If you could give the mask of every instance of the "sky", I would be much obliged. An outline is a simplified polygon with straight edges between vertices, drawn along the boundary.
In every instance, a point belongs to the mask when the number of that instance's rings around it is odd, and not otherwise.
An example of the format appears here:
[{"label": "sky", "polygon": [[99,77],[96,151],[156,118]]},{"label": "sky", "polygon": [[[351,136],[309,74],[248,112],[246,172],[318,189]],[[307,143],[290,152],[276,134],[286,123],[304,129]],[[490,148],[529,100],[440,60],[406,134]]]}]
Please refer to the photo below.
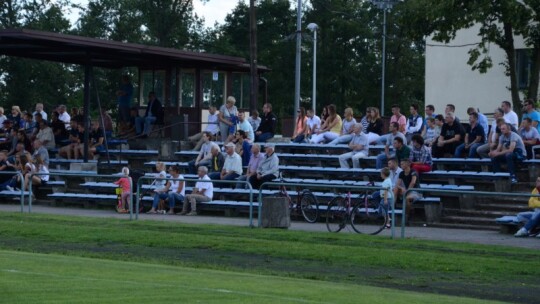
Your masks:
[{"label": "sky", "polygon": [[[200,0],[193,0],[194,4],[194,9],[197,15],[205,18],[205,27],[213,27],[214,22],[223,23],[225,18],[228,13],[230,13],[240,0],[210,0],[204,2]],[[69,14],[72,24],[74,24],[79,16],[79,12],[74,10]],[[71,2],[75,4],[80,4],[84,6],[87,4],[88,0],[72,0]],[[245,0],[241,0],[241,1],[245,2]]]}]

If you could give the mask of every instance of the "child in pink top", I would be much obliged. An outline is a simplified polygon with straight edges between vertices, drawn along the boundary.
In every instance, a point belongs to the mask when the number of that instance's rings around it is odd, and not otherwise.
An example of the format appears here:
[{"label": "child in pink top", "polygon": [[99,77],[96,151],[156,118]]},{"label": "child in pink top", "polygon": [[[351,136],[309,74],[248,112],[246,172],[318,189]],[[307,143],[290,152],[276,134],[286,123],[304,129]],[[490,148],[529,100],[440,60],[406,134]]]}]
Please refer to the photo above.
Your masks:
[{"label": "child in pink top", "polygon": [[117,185],[122,189],[121,200],[118,204],[117,208],[118,212],[123,213],[127,213],[129,209],[129,200],[131,193],[131,187],[130,183],[131,179],[129,176],[129,168],[125,167],[122,169],[123,177],[113,183]]}]

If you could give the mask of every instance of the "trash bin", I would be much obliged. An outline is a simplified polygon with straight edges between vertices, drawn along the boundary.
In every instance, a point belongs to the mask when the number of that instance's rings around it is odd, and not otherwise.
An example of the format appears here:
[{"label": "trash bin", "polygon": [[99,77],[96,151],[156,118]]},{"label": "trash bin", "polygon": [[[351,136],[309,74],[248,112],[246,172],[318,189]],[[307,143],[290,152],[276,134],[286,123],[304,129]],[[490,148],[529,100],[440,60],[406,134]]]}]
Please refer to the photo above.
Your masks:
[{"label": "trash bin", "polygon": [[264,197],[263,201],[261,219],[261,226],[264,228],[286,228],[290,227],[290,216],[289,203],[287,198],[283,197]]}]

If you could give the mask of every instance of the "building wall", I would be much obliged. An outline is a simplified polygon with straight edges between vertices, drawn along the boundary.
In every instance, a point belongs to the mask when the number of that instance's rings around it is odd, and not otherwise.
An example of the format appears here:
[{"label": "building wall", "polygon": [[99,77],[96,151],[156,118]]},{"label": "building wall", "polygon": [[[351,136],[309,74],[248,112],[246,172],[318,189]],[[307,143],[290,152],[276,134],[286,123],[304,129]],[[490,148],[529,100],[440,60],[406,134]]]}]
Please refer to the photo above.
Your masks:
[{"label": "building wall", "polygon": [[[488,50],[493,62],[493,67],[484,74],[472,70],[471,66],[467,64],[469,57],[468,51],[475,46],[454,47],[436,46],[445,44],[434,41],[429,37],[426,41],[425,104],[433,104],[438,114],[443,113],[446,104],[453,103],[456,107],[456,113],[460,119],[467,119],[466,110],[469,106],[478,107],[482,113],[491,113],[504,100],[511,100],[511,95],[509,90],[510,80],[505,74],[505,68],[500,64],[505,62],[506,55],[503,50],[492,44]],[[481,42],[478,36],[478,26],[468,29],[459,31],[455,39],[446,46],[456,46]],[[516,48],[524,48],[523,38],[518,37],[515,42]]]}]

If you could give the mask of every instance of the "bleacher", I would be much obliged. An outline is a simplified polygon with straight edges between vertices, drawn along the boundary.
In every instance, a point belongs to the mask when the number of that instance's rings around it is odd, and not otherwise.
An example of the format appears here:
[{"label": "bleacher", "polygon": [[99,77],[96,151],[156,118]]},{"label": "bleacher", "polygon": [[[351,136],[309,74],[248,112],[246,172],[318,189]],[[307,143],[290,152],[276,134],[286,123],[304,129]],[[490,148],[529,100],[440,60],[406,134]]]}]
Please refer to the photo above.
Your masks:
[{"label": "bleacher", "polygon": [[[528,192],[532,188],[530,182],[537,170],[540,160],[532,160],[524,161],[520,172],[520,185],[510,186],[508,173],[490,173],[491,163],[489,159],[470,159],[436,158],[433,162],[433,171],[421,175],[421,188],[434,190],[425,194],[425,198],[418,201],[415,208],[423,209],[417,223],[429,223],[435,226],[468,227],[479,227],[483,229],[496,229],[494,218],[527,210],[523,200],[509,203],[506,198],[486,199],[477,198],[470,194],[473,190],[492,191],[515,191]],[[36,193],[45,190],[45,195],[39,195],[37,200],[56,202],[79,203],[87,200],[86,206],[103,205],[112,208],[117,197],[114,193],[115,186],[110,179],[106,181],[97,177],[97,174],[119,172],[121,167],[126,165],[149,172],[153,171],[157,160],[164,161],[167,166],[177,164],[187,172],[187,162],[196,158],[198,151],[187,150],[172,152],[168,159],[164,159],[159,150],[154,148],[146,149],[141,148],[150,139],[133,146],[138,149],[132,149],[124,142],[119,142],[120,149],[109,149],[110,162],[105,161],[105,155],[101,154],[99,159],[88,162],[94,166],[87,170],[80,160],[70,161],[51,157],[51,172],[60,175]],[[366,186],[369,180],[380,181],[379,170],[374,169],[376,156],[385,146],[370,146],[370,156],[360,160],[361,169],[340,169],[338,158],[341,153],[348,150],[347,145],[341,145],[273,143],[280,158],[280,168],[285,177],[285,182],[296,183],[307,183],[321,185],[321,188],[311,189],[322,204],[334,196],[337,191],[331,184]],[[220,186],[215,188],[215,200],[205,205],[202,210],[218,211],[233,214],[244,213],[248,205],[248,190],[233,189]],[[440,194],[435,190],[458,190],[458,194]],[[61,177],[66,173],[80,173],[82,177]],[[2,192],[0,196],[15,196],[21,192],[15,191],[14,193]],[[267,195],[275,193],[277,189],[267,189],[262,194]],[[295,197],[297,187],[291,187],[290,196]],[[146,194],[144,200],[149,202],[152,198]],[[185,174],[184,178],[197,178]],[[148,190],[149,185],[144,185],[143,190]],[[187,183],[188,190],[194,185]],[[78,163],[81,167],[72,167]]]}]

